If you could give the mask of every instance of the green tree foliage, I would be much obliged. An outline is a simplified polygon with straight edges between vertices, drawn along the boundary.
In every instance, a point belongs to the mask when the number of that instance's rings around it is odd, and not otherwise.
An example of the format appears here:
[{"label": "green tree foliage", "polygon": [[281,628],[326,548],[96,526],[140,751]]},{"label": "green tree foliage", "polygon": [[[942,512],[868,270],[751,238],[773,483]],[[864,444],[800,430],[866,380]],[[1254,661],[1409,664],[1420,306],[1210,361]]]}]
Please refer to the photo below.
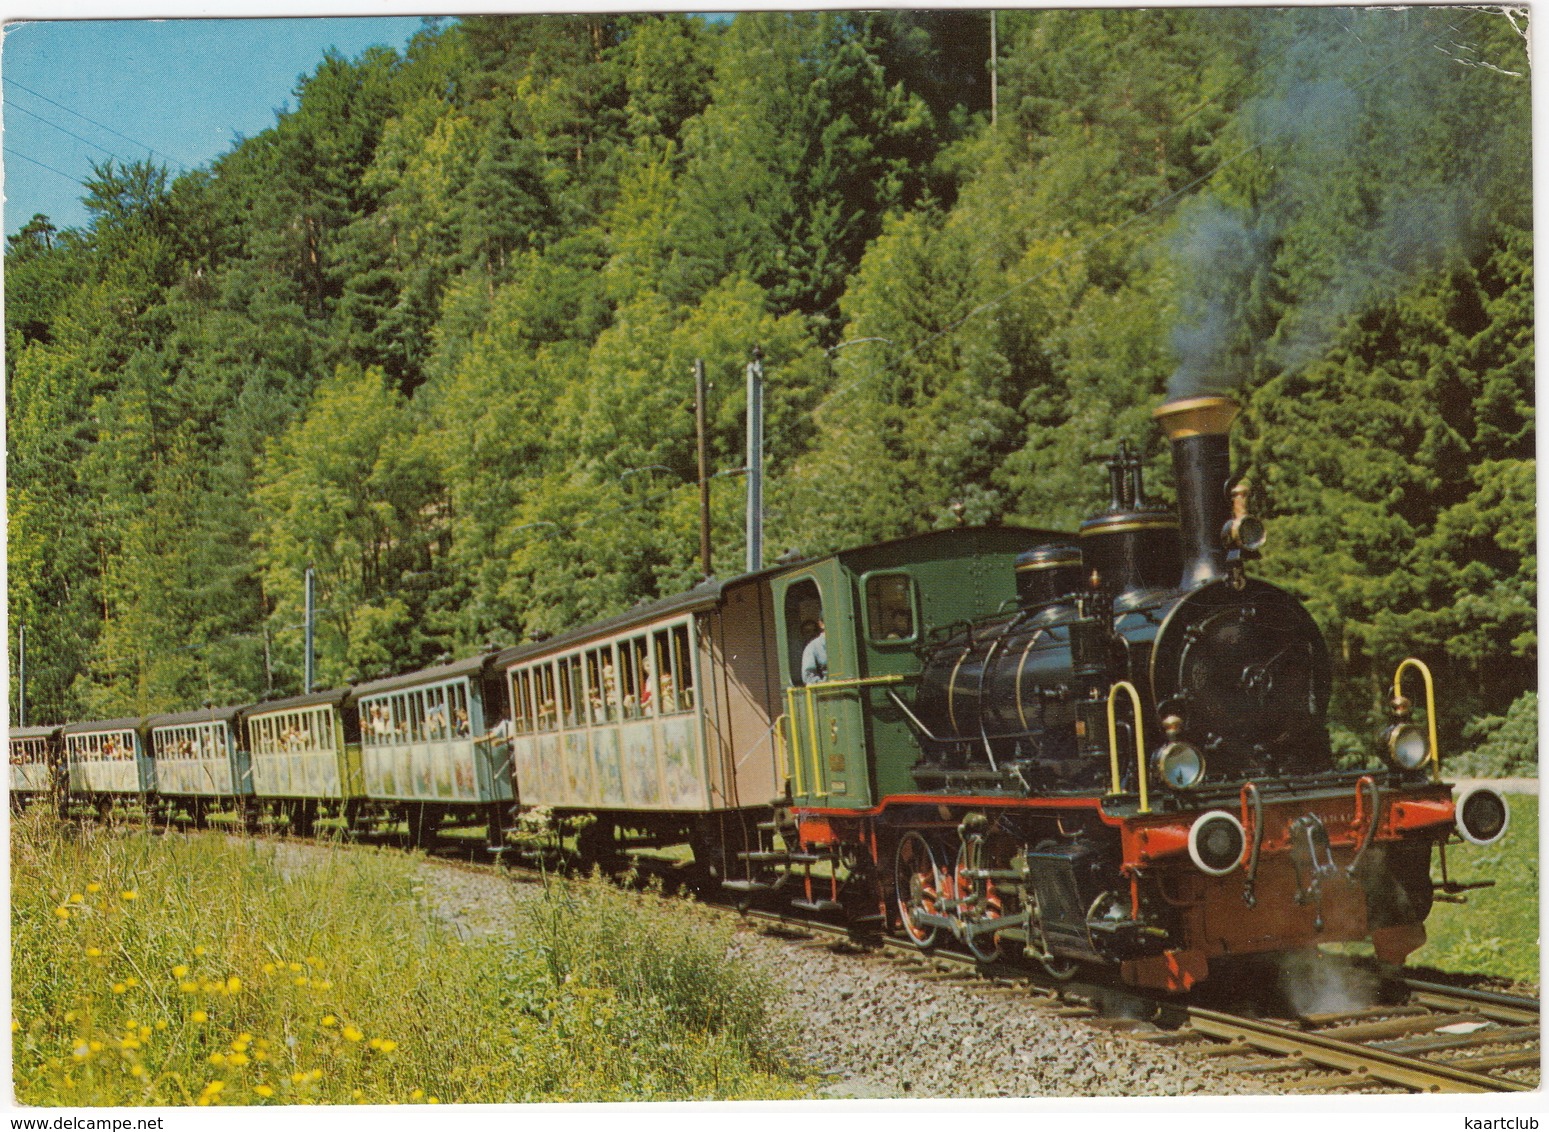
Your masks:
[{"label": "green tree foliage", "polygon": [[1517,20],[1500,10],[1153,10],[998,12],[998,115],[991,123],[988,13],[750,13],[717,23],[679,15],[488,16],[428,24],[404,51],[323,58],[272,126],[176,181],[152,164],[103,164],[87,184],[88,226],[63,233],[40,216],[7,241],[10,618],[28,626],[32,718],[190,706],[299,687],[302,573],[313,564],[321,584],[320,679],[334,683],[566,628],[699,581],[691,365],[708,368],[716,571],[741,569],[744,366],[759,346],[767,378],[768,548],[812,552],[964,521],[1074,527],[1106,494],[1099,462],[1125,437],[1155,459],[1154,493],[1172,493],[1150,411],[1166,391],[1233,388],[1246,407],[1237,446],[1273,535],[1260,571],[1305,597],[1334,646],[1339,734],[1361,736],[1381,714],[1394,663],[1417,654],[1438,673],[1448,749],[1483,735],[1468,720],[1520,720],[1536,669],[1531,198],[1527,60]]}]

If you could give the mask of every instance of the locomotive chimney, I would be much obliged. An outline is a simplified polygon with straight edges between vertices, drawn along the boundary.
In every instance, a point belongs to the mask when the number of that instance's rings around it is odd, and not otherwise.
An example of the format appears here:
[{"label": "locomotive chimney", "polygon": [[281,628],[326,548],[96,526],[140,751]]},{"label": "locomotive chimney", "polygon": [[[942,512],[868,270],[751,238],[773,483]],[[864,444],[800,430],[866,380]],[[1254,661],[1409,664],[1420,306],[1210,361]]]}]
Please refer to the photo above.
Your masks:
[{"label": "locomotive chimney", "polygon": [[1226,554],[1220,532],[1231,517],[1231,502],[1227,490],[1230,479],[1229,431],[1240,407],[1228,397],[1210,396],[1175,400],[1159,406],[1152,415],[1166,430],[1172,446],[1184,561],[1181,588],[1192,589],[1226,576]]}]

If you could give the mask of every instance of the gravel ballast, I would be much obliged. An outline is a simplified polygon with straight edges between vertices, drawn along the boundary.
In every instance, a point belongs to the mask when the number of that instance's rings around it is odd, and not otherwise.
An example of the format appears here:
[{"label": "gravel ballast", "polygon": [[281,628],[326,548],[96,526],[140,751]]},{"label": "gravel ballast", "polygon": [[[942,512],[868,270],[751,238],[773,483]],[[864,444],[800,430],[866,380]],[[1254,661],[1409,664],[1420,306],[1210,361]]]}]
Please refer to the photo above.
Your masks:
[{"label": "gravel ballast", "polygon": [[[820,945],[770,937],[750,925],[738,931],[733,945],[739,958],[767,970],[785,991],[787,1011],[798,1024],[802,1056],[826,1081],[821,1095],[832,1098],[938,1098],[1221,1095],[1256,1092],[1240,1078],[1214,1071],[1169,1049],[1126,1038],[1121,1033],[1055,1016],[1030,995],[920,976],[907,968]],[[538,897],[542,886],[426,860],[421,866],[421,899],[465,938],[514,930],[513,902]]]}]

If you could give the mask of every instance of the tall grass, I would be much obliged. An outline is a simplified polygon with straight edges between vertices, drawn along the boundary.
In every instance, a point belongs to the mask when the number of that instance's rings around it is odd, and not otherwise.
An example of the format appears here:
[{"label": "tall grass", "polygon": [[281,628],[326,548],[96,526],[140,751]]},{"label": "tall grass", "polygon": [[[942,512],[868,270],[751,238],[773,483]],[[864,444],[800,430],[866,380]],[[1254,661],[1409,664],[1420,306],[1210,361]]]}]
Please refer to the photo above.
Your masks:
[{"label": "tall grass", "polygon": [[[1447,852],[1450,878],[1462,882],[1493,881],[1494,886],[1468,892],[1466,904],[1437,903],[1427,921],[1428,942],[1408,959],[1409,965],[1430,966],[1444,971],[1494,975],[1537,985],[1540,976],[1539,863],[1538,797],[1518,794],[1507,799],[1511,808],[1510,825],[1503,839],[1490,846],[1450,845]],[[1440,876],[1439,868],[1433,867],[1433,875]]]},{"label": "tall grass", "polygon": [[[121,1105],[472,1102],[769,1097],[803,1096],[806,1084],[787,1064],[768,985],[726,957],[729,929],[677,908],[584,882],[509,906],[514,937],[460,940],[422,902],[414,857],[357,848],[307,854],[213,834],[185,837],[109,828],[63,829],[39,813],[16,821],[12,835],[12,1032],[16,1098],[26,1105]],[[652,957],[630,968],[626,953],[639,950]]]}]

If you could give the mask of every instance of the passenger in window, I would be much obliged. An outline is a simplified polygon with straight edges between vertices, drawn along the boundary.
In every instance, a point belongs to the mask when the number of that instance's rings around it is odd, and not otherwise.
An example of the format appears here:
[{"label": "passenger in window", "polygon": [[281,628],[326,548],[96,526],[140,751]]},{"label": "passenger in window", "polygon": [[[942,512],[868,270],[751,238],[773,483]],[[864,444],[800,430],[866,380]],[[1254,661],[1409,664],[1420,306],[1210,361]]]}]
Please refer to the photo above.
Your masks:
[{"label": "passenger in window", "polygon": [[674,678],[670,672],[662,675],[660,679],[661,697],[661,710],[664,714],[678,711],[678,706]]},{"label": "passenger in window", "polygon": [[821,617],[816,620],[816,635],[807,643],[802,654],[801,679],[803,684],[811,684],[825,681],[828,677],[828,661],[825,624]]},{"label": "passenger in window", "polygon": [[887,633],[885,639],[892,640],[906,639],[912,635],[912,619],[908,610],[899,608],[892,611]]},{"label": "passenger in window", "polygon": [[463,709],[457,708],[454,714],[454,724],[457,737],[462,738],[466,738],[470,736],[471,730],[467,713]]}]

